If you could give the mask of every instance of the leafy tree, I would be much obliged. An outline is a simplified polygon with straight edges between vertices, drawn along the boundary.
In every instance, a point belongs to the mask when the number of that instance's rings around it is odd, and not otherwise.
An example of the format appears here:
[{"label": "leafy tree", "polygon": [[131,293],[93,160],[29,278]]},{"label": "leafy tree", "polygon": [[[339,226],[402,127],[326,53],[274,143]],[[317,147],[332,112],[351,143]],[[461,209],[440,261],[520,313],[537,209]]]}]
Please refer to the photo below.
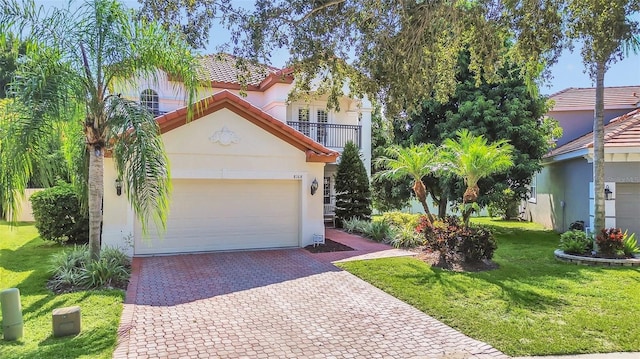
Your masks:
[{"label": "leafy tree", "polygon": [[361,159],[358,147],[353,142],[349,141],[345,146],[338,165],[335,179],[336,205],[335,213],[340,225],[345,220],[354,218],[369,220],[371,213],[371,194],[367,172]]},{"label": "leafy tree", "polygon": [[16,62],[19,55],[24,55],[26,51],[26,43],[17,41],[11,34],[5,34],[5,36],[0,36],[0,99],[7,97],[6,91],[7,87],[14,75],[17,66]]},{"label": "leafy tree", "polygon": [[570,39],[575,39],[583,42],[583,46],[581,51],[583,62],[596,86],[595,110],[593,131],[594,147],[593,172],[594,176],[595,209],[594,231],[598,233],[605,228],[604,168],[605,164],[604,157],[604,80],[606,72],[611,64],[624,57],[626,49],[637,50],[640,46],[640,23],[630,15],[640,13],[640,0],[568,0],[566,13],[567,35]]},{"label": "leafy tree", "polygon": [[[353,94],[369,94],[371,98],[380,98],[387,108],[387,113],[396,113],[416,104],[416,100],[433,97],[443,101],[454,91],[457,56],[463,48],[470,51],[470,69],[477,80],[484,79],[492,82],[500,77],[497,73],[507,53],[514,62],[526,64],[521,69],[529,83],[544,70],[542,63],[553,63],[560,52],[561,27],[560,16],[561,2],[552,0],[496,1],[396,1],[362,0],[291,1],[265,0],[256,1],[253,6],[235,6],[225,1],[141,0],[143,4],[154,4],[165,11],[157,13],[152,6],[145,6],[142,11],[147,16],[170,23],[183,12],[209,14],[203,21],[221,21],[232,30],[231,45],[235,54],[254,61],[268,62],[271,52],[282,47],[288,48],[291,54],[290,62],[296,72],[296,90],[303,92],[311,91],[309,84],[320,73],[324,75],[318,85],[329,94],[329,105],[337,106],[337,100],[347,82]],[[516,45],[506,49],[506,40],[514,38]],[[207,31],[198,34],[206,41]]]},{"label": "leafy tree", "polygon": [[[458,59],[457,85],[454,93],[447,102],[442,103],[434,99],[426,99],[422,101],[420,110],[407,118],[394,121],[394,137],[397,142],[405,146],[411,143],[431,143],[439,145],[447,138],[455,138],[458,130],[464,128],[477,135],[483,135],[489,142],[507,140],[514,146],[513,157],[515,165],[507,171],[484,178],[479,184],[482,195],[478,201],[482,206],[500,197],[503,190],[508,188],[514,191],[519,198],[526,197],[532,175],[541,169],[540,160],[550,150],[553,137],[558,137],[560,129],[556,121],[543,117],[547,109],[546,99],[540,96],[531,94],[517,66],[508,63],[500,70],[501,80],[495,83],[477,83],[469,69],[469,54],[463,51]],[[434,200],[441,204],[440,216],[444,216],[448,198],[461,198],[466,187],[458,179],[442,174],[438,179],[431,175],[422,179],[434,196]]]},{"label": "leafy tree", "polygon": [[378,163],[387,170],[378,173],[379,176],[384,176],[394,178],[403,178],[410,177],[414,182],[412,188],[418,200],[422,205],[428,220],[426,221],[431,222],[431,214],[427,202],[427,189],[421,179],[431,173],[435,172],[440,165],[440,152],[431,144],[422,144],[405,148],[397,146],[386,147],[386,151],[387,157],[382,157],[378,158]]},{"label": "leafy tree", "polygon": [[512,155],[513,147],[506,140],[502,140],[489,144],[484,136],[474,136],[467,129],[463,129],[457,132],[457,139],[446,139],[443,143],[442,159],[446,166],[446,170],[463,179],[466,187],[463,197],[463,205],[465,205],[463,212],[464,223],[468,223],[471,212],[467,205],[475,203],[477,200],[480,192],[478,185],[479,180],[492,174],[506,170],[513,165]]},{"label": "leafy tree", "polygon": [[375,108],[372,114],[372,181],[371,185],[373,206],[380,211],[388,211],[399,210],[409,205],[409,200],[411,196],[411,185],[410,178],[399,179],[376,175],[379,172],[385,170],[380,166],[378,158],[385,156],[385,149],[392,144],[392,129],[389,122],[384,119],[379,108]]},{"label": "leafy tree", "polygon": [[58,9],[47,12],[36,9],[31,1],[2,0],[0,8],[0,33],[12,32],[26,35],[31,45],[16,71],[17,75],[11,86],[11,94],[15,99],[13,113],[16,118],[5,131],[1,141],[0,153],[4,166],[0,189],[5,199],[14,197],[14,189],[23,190],[33,164],[42,153],[39,149],[46,134],[58,124],[80,118],[85,146],[78,146],[77,163],[85,165],[88,191],[89,245],[92,258],[98,259],[100,251],[100,229],[102,220],[103,178],[104,155],[108,150],[112,152],[118,175],[123,179],[128,199],[142,224],[151,216],[160,226],[165,224],[170,189],[169,168],[157,124],[145,107],[109,92],[116,80],[133,85],[137,76],[153,78],[159,68],[183,81],[189,103],[193,102],[196,85],[196,60],[181,36],[166,31],[156,23],[138,20],[116,0],[90,0],[76,8]]}]

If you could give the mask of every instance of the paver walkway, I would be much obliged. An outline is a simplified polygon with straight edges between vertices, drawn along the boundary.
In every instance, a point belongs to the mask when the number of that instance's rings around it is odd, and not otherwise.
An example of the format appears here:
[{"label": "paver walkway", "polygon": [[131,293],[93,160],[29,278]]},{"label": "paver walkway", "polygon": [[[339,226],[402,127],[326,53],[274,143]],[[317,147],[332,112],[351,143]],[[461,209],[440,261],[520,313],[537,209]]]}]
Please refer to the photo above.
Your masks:
[{"label": "paver walkway", "polygon": [[504,358],[508,357],[488,345],[468,337],[350,274],[332,265],[332,261],[413,254],[328,228],[326,237],[351,246],[357,251],[312,254],[302,249],[232,252],[139,258],[134,258],[132,279],[129,285],[119,331],[119,343],[113,358]]}]

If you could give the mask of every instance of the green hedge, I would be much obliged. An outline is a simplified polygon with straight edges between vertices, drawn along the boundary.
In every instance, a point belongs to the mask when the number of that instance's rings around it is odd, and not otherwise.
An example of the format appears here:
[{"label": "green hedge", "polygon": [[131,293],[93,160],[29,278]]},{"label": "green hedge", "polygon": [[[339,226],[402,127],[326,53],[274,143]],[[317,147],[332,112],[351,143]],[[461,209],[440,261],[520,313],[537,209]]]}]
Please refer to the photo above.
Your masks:
[{"label": "green hedge", "polygon": [[34,218],[36,222],[35,225],[43,239],[64,243],[68,242],[81,244],[88,242],[89,225],[88,218],[81,210],[79,199],[71,185],[60,181],[56,186],[43,190],[32,195],[30,199],[32,204]]}]

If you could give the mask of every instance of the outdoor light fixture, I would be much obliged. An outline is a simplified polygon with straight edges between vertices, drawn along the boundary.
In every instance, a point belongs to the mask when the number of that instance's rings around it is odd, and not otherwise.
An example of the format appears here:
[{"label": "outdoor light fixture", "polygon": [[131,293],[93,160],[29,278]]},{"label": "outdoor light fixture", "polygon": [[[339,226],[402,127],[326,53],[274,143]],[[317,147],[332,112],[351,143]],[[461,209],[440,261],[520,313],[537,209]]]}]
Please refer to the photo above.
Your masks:
[{"label": "outdoor light fixture", "polygon": [[121,197],[122,191],[123,184],[121,179],[117,178],[115,181],[115,186],[117,195]]},{"label": "outdoor light fixture", "polygon": [[608,185],[606,185],[604,190],[605,196],[605,200],[610,200],[612,199],[611,196],[613,193],[610,189]]},{"label": "outdoor light fixture", "polygon": [[314,179],[311,184],[310,191],[311,189],[311,195],[313,195],[315,194],[317,190],[319,185],[317,179],[314,178]]}]

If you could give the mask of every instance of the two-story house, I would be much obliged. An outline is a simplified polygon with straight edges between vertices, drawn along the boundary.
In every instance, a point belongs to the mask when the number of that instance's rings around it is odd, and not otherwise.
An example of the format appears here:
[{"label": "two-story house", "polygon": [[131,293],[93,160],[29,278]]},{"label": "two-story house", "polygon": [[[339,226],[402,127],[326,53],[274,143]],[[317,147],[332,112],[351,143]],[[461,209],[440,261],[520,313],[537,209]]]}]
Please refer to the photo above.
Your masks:
[{"label": "two-story house", "polygon": [[[575,221],[583,221],[586,227],[592,228],[595,210],[594,203],[593,170],[593,124],[595,104],[595,88],[570,88],[550,96],[554,102],[554,106],[548,115],[558,120],[563,130],[563,136],[557,140],[557,146],[543,158],[543,170],[533,178],[530,197],[525,206],[525,213],[527,218],[561,232],[568,230],[571,223]],[[640,233],[640,86],[605,87],[604,105],[605,131],[604,143],[605,151],[605,226],[626,229],[631,233]]]},{"label": "two-story house", "polygon": [[[138,81],[136,87],[125,87],[115,90],[127,98],[140,101],[156,114],[171,169],[172,191],[166,231],[158,233],[150,225],[150,233],[145,236],[126,199],[114,188],[117,178],[111,158],[105,159],[103,245],[121,246],[127,241],[133,242],[132,254],[139,255],[224,250],[293,247],[301,247],[313,243],[314,237],[324,234],[324,219],[334,210],[334,181],[339,155],[348,140],[359,145],[366,168],[371,168],[371,103],[365,99],[340,98],[340,111],[329,110],[322,96],[309,101],[287,102],[295,80],[290,71],[263,65],[251,66],[248,74],[237,70],[234,56],[202,56],[201,79],[209,83],[199,91],[200,100],[195,104],[193,116],[189,121],[181,83],[159,72],[156,79]],[[246,89],[240,86],[240,76],[248,76]]]}]

